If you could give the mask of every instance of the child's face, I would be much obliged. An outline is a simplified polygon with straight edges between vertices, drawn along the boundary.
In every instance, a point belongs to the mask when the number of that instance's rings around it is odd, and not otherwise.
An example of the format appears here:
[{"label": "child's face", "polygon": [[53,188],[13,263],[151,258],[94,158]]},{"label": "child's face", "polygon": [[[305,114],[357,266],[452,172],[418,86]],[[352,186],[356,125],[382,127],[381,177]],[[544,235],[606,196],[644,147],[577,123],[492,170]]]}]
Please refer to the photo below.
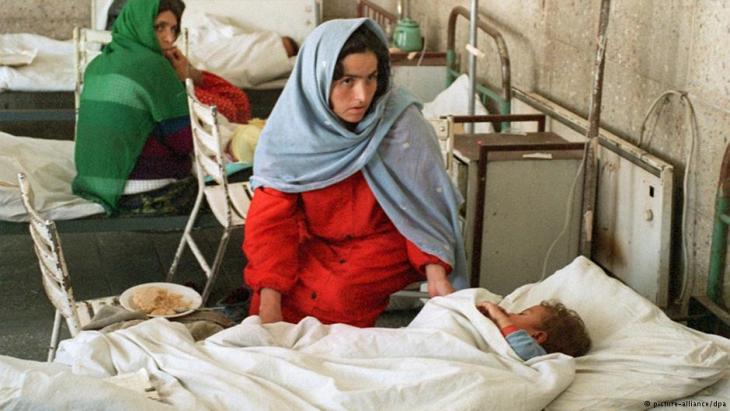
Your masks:
[{"label": "child's face", "polygon": [[547,317],[548,313],[547,308],[540,305],[536,305],[526,309],[519,313],[508,313],[507,315],[510,321],[518,328],[523,329],[530,334],[541,330],[544,319]]}]

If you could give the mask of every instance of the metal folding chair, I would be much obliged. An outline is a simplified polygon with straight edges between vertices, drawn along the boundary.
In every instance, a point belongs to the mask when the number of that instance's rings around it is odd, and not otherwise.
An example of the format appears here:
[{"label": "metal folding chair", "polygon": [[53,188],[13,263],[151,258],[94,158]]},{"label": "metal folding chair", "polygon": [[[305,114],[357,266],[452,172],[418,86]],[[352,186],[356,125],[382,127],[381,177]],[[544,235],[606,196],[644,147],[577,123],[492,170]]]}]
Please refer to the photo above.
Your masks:
[{"label": "metal folding chair", "polygon": [[75,301],[73,294],[70,278],[65,261],[59,236],[54,221],[41,218],[33,205],[33,192],[24,173],[18,173],[18,180],[21,191],[21,198],[30,218],[29,227],[42,275],[42,281],[46,294],[56,310],[47,361],[51,362],[54,359],[58,343],[62,316],[66,321],[67,327],[72,337],[76,336],[81,330],[89,322],[102,306],[119,304],[117,296],[113,296],[81,301]]},{"label": "metal folding chair", "polygon": [[[246,182],[229,184],[224,165],[224,160],[216,107],[202,104],[195,96],[192,80],[187,78],[186,83],[194,147],[194,161],[198,184],[198,191],[196,200],[167,277],[167,281],[171,281],[177,269],[181,257],[186,245],[190,248],[207,278],[202,295],[203,305],[207,301],[218,274],[231,232],[243,226],[252,196]],[[217,220],[224,228],[212,265],[208,263],[192,237],[191,231],[204,199],[206,200]]]}]

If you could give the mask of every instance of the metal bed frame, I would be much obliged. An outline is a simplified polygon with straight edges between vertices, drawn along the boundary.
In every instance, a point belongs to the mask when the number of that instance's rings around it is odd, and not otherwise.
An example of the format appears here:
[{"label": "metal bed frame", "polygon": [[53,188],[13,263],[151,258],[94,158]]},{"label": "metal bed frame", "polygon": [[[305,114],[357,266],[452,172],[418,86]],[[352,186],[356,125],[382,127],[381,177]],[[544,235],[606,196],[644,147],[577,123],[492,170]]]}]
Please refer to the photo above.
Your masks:
[{"label": "metal bed frame", "polygon": [[[499,31],[477,16],[476,27],[480,29],[495,42],[499,56],[501,72],[501,89],[496,91],[484,85],[478,84],[475,90],[483,104],[487,106],[496,105],[499,116],[510,114],[511,110],[512,89],[511,84],[511,70],[509,54],[505,40]],[[447,31],[447,44],[446,57],[447,75],[445,82],[446,86],[451,85],[458,76],[462,74],[458,65],[457,51],[455,46],[456,30],[456,23],[459,15],[470,21],[470,13],[465,7],[457,6],[450,12]],[[357,7],[357,16],[362,17],[368,17],[374,20],[388,33],[388,27],[393,27],[397,19],[396,15],[367,0],[358,0]],[[426,51],[424,57],[429,58],[439,57],[442,53]],[[391,56],[394,62],[402,60],[404,53],[397,53]],[[494,122],[495,127],[500,125]]]},{"label": "metal bed frame", "polygon": [[[505,115],[510,114],[511,110],[512,89],[511,84],[511,68],[509,54],[505,41],[501,33],[493,27],[489,26],[487,22],[477,17],[476,27],[480,29],[487,35],[495,41],[500,60],[501,74],[501,90],[497,92],[484,85],[477,84],[476,91],[485,106],[490,107],[490,101],[495,102],[498,114]],[[447,34],[447,84],[451,84],[461,73],[458,66],[457,55],[455,44],[456,30],[456,22],[459,16],[470,19],[469,11],[464,7],[458,6],[453,8],[449,16]]]},{"label": "metal bed frame", "polygon": [[690,297],[688,313],[688,325],[698,330],[722,335],[730,336],[730,311],[728,311],[728,299],[722,295],[723,281],[726,271],[726,257],[728,245],[728,228],[730,224],[730,144],[725,151],[721,167],[715,203],[715,211],[707,289],[705,294],[695,295]]},{"label": "metal bed frame", "polygon": [[397,16],[378,5],[367,0],[358,0],[357,7],[357,17],[366,17],[370,18],[380,25],[389,37],[391,36],[393,28],[397,20]]},{"label": "metal bed frame", "polygon": [[[730,226],[730,145],[726,148],[718,185],[708,285],[705,293],[691,296],[689,300],[688,317],[675,320],[686,320],[689,327],[702,331],[723,335],[730,335],[730,313],[728,309],[728,297],[722,297],[722,287],[726,269],[726,259]],[[511,100],[513,96],[547,114],[574,130],[592,136],[597,135],[602,146],[615,150],[619,150],[631,158],[632,152],[623,148],[618,138],[612,135],[605,135],[597,133],[600,111],[595,106],[601,103],[594,97],[592,101],[592,117],[587,121],[569,113],[565,113],[559,108],[532,93],[511,87],[509,54],[502,34],[479,18],[476,25],[495,41],[500,59],[502,76],[501,91],[496,91],[482,84],[477,84],[476,91],[485,107],[490,101],[496,104],[500,115],[509,115],[511,111]],[[455,41],[456,21],[460,15],[470,21],[469,11],[464,7],[458,6],[451,10],[448,23],[446,56],[447,62],[447,73],[446,86],[450,85],[461,73],[459,69]],[[384,28],[395,23],[397,16],[366,0],[358,0],[358,15],[362,17],[371,17]],[[455,123],[465,123],[471,121],[489,121],[498,129],[498,121],[504,126],[505,117],[493,116],[477,117],[462,116],[451,119]],[[605,49],[605,31],[609,1],[602,1],[601,16],[601,26],[598,33],[602,45]],[[596,70],[594,82],[594,94],[602,90],[602,70]],[[641,157],[650,161],[654,157],[645,153]],[[602,62],[600,54],[595,65],[600,66]],[[544,130],[544,124],[539,123],[538,130]],[[453,132],[448,132],[450,138],[454,138]]]}]

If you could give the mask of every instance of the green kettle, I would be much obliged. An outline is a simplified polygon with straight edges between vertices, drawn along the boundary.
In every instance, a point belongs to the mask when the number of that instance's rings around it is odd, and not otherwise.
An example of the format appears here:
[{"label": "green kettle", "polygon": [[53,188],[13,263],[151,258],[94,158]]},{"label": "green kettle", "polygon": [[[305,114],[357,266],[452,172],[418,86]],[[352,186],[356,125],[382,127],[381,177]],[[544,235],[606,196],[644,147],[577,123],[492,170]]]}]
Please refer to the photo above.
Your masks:
[{"label": "green kettle", "polygon": [[420,28],[417,22],[406,17],[398,21],[394,30],[393,39],[394,46],[403,51],[409,52],[421,50],[423,46]]}]

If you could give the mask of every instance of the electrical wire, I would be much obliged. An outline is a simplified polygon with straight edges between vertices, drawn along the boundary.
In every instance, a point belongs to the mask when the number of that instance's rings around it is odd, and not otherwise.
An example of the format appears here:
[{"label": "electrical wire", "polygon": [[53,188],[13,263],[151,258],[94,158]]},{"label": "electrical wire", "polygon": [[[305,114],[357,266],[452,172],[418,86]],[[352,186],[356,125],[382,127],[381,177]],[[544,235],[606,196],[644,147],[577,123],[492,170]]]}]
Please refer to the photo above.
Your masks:
[{"label": "electrical wire", "polygon": [[416,66],[419,67],[421,66],[426,50],[427,44],[427,36],[423,36],[423,43],[422,48],[419,59],[417,62]]},{"label": "electrical wire", "polygon": [[588,151],[590,148],[592,140],[598,137],[594,137],[586,141],[584,148],[583,155],[580,164],[572,183],[566,202],[566,212],[562,229],[550,246],[547,251],[543,261],[542,276],[541,274],[540,281],[545,279],[547,271],[547,266],[551,255],[556,245],[569,229],[573,209],[575,190],[580,177],[582,175],[587,159]]},{"label": "electrical wire", "polygon": [[[681,286],[679,296],[675,299],[674,304],[681,304],[685,298],[687,290],[690,288],[690,282],[692,278],[689,274],[689,261],[691,257],[689,251],[687,222],[689,195],[689,179],[693,164],[697,136],[699,136],[697,118],[695,110],[687,92],[676,90],[667,90],[654,100],[646,114],[642,123],[638,146],[648,151],[648,147],[654,134],[655,129],[664,108],[668,104],[670,95],[678,95],[681,103],[686,105],[686,114],[689,118],[690,122],[690,147],[685,160],[685,169],[683,179],[683,205],[681,221],[682,243],[682,269],[683,267]],[[661,100],[663,104],[655,115],[656,119],[653,124],[647,142],[647,148],[643,148],[644,142],[644,135],[647,131],[646,126],[649,119]]]}]

